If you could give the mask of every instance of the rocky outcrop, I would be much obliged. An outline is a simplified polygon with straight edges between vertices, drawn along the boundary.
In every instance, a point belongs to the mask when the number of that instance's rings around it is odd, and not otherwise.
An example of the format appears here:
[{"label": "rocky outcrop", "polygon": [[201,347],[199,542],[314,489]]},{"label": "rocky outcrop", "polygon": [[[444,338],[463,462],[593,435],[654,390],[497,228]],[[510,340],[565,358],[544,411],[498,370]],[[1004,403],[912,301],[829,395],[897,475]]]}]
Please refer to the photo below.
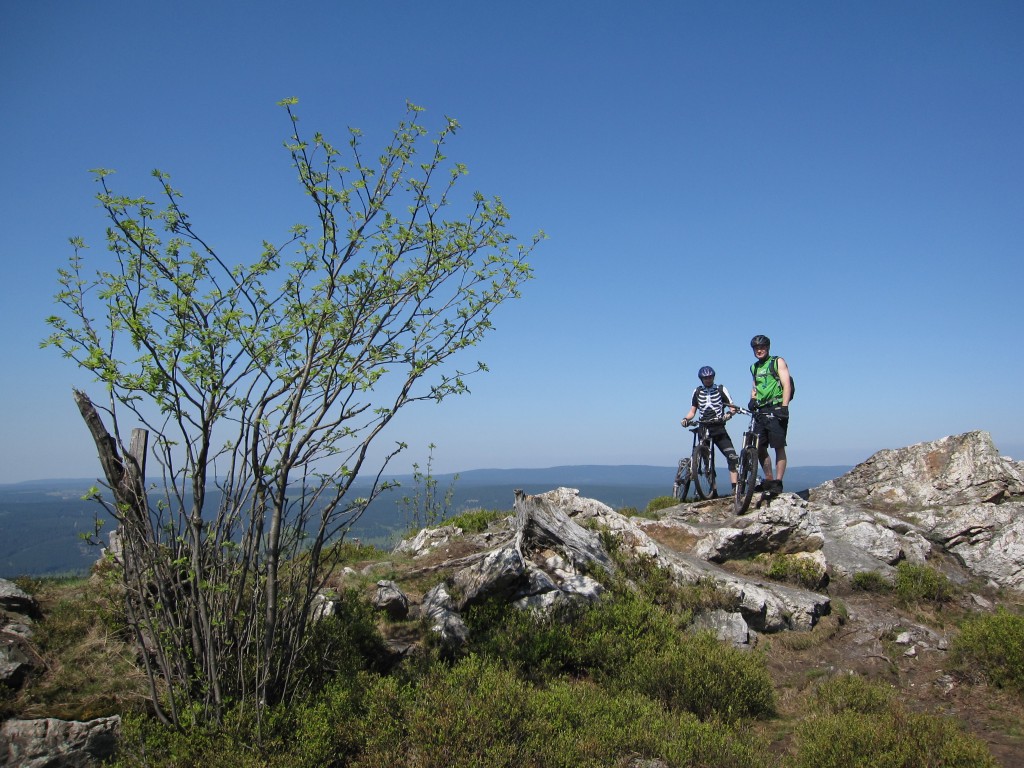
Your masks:
[{"label": "rocky outcrop", "polygon": [[0,610],[29,617],[35,619],[40,617],[39,605],[35,599],[26,593],[14,583],[0,578]]},{"label": "rocky outcrop", "polygon": [[[818,588],[831,578],[851,578],[861,571],[875,571],[890,579],[901,561],[923,564],[949,554],[963,567],[963,579],[980,576],[997,586],[1024,590],[1024,503],[1021,465],[999,456],[988,434],[980,431],[876,454],[847,474],[805,494],[782,493],[743,517],[736,517],[728,499],[671,507],[658,521],[627,517],[569,487],[536,495],[516,494],[512,530],[488,550],[461,560],[450,576],[422,599],[424,613],[446,646],[454,649],[469,636],[459,613],[476,601],[499,595],[523,609],[546,611],[599,599],[602,587],[590,574],[615,569],[598,530],[615,538],[623,551],[667,569],[679,583],[710,582],[732,597],[739,610],[711,612],[697,620],[725,640],[742,646],[758,633],[810,630],[830,609],[830,598],[815,591],[761,577],[746,577],[730,564],[763,555],[791,557]],[[398,547],[416,557],[459,533],[440,528],[437,535],[422,534]],[[692,542],[690,546],[665,547],[651,535],[655,528],[675,530],[675,539]]]},{"label": "rocky outcrop", "polygon": [[103,761],[114,755],[120,730],[120,717],[114,716],[85,722],[60,720],[52,718],[29,720],[9,720],[0,725],[0,768],[88,768],[101,765]]},{"label": "rocky outcrop", "polygon": [[938,544],[958,559],[967,571],[996,585],[1024,592],[1024,501],[1015,501],[1002,504],[971,504],[944,510],[941,514],[930,513],[921,516],[921,527],[924,536]]},{"label": "rocky outcrop", "polygon": [[396,583],[390,580],[379,580],[377,584],[377,590],[370,604],[376,609],[384,612],[393,620],[400,620],[406,618],[409,613],[409,601],[407,595],[400,589]]},{"label": "rocky outcrop", "polygon": [[863,569],[884,570],[902,560],[925,562],[934,554],[949,553],[961,564],[967,577],[981,577],[996,586],[1024,591],[1024,472],[1020,463],[1000,456],[987,432],[976,431],[894,450],[882,450],[846,474],[811,491],[810,506],[820,517],[827,542],[825,549],[831,567],[846,576]]},{"label": "rocky outcrop", "polygon": [[15,689],[22,685],[32,671],[39,667],[38,658],[31,644],[34,623],[40,616],[39,606],[36,600],[10,581],[0,579],[0,685]]},{"label": "rocky outcrop", "polygon": [[406,554],[417,558],[426,556],[433,550],[446,544],[454,538],[462,535],[462,529],[454,526],[442,526],[437,528],[423,528],[411,539],[400,542],[394,550],[394,554]]},{"label": "rocky outcrop", "polygon": [[[607,530],[630,554],[651,558],[683,583],[711,579],[733,598],[739,609],[735,614],[708,615],[708,625],[730,642],[747,642],[751,631],[773,632],[791,629],[809,629],[830,610],[828,597],[782,584],[765,585],[724,570],[700,558],[663,548],[641,528],[641,524],[594,500],[581,497],[576,489],[561,488],[539,495],[516,494],[513,529],[508,540],[458,569],[423,597],[421,612],[443,647],[453,651],[469,637],[460,613],[464,608],[487,597],[505,597],[521,608],[545,612],[598,600],[604,588],[590,574],[600,570],[611,572],[616,568],[596,529]],[[791,538],[821,543],[806,526]],[[791,529],[800,526],[789,519]]]},{"label": "rocky outcrop", "polygon": [[902,448],[881,450],[842,477],[825,483],[814,490],[813,501],[844,505],[860,504],[878,510],[900,510],[957,506],[968,504],[1002,501],[1011,496],[1024,495],[1024,474],[1019,463],[1000,456],[988,432],[976,431]]}]

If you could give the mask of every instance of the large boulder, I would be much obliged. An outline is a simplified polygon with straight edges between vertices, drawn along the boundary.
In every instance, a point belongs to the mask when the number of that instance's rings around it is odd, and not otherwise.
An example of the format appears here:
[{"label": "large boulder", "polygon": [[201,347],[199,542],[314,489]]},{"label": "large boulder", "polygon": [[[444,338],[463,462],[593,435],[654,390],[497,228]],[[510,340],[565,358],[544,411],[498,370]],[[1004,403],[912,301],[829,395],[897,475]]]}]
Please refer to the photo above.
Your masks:
[{"label": "large boulder", "polygon": [[19,688],[25,681],[31,672],[39,666],[37,653],[33,649],[30,641],[33,634],[34,621],[41,617],[40,608],[36,600],[13,583],[0,578],[0,684],[13,689]]},{"label": "large boulder", "polygon": [[68,721],[51,718],[28,720],[7,720],[0,727],[0,768],[89,768],[100,765],[115,753],[120,730],[120,717],[114,716],[88,721]]},{"label": "large boulder", "polygon": [[968,576],[984,578],[995,586],[1024,591],[1024,498],[1024,470],[1021,463],[999,455],[988,432],[975,431],[892,450],[881,451],[843,476],[811,490],[812,507],[820,508],[826,540],[825,553],[832,568],[850,575],[878,560],[890,566],[904,560],[924,563],[936,547],[958,559]]},{"label": "large boulder", "polygon": [[1024,494],[1024,476],[1019,463],[1000,456],[988,431],[974,431],[905,447],[880,451],[841,477],[827,482],[811,491],[811,501],[847,505],[858,504],[881,510],[904,510],[1000,501],[1008,497]]},{"label": "large boulder", "polygon": [[996,586],[1024,591],[1024,502],[1011,502],[1003,504],[969,504],[922,516],[921,525],[927,537],[955,556],[971,574],[984,578]]},{"label": "large boulder", "polygon": [[7,580],[0,578],[0,611],[7,613],[14,613],[23,615],[27,617],[40,618],[40,610],[37,601],[30,595],[26,593],[15,584]]}]

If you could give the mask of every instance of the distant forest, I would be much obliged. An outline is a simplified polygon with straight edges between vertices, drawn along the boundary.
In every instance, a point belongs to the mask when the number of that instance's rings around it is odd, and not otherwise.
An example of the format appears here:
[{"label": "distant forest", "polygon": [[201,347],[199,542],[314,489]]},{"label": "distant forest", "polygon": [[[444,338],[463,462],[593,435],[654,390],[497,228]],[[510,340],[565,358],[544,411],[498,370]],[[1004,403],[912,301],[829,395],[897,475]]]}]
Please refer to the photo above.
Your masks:
[{"label": "distant forest", "polygon": [[[98,504],[81,499],[89,487],[99,483],[89,479],[66,479],[0,484],[0,577],[85,574],[100,555],[98,548],[83,541],[78,534],[94,531],[94,516],[103,512]],[[564,486],[579,489],[582,495],[603,502],[616,509],[631,507],[642,510],[652,498],[671,494],[675,467],[590,465],[535,469],[473,470],[455,475],[436,475],[436,494],[441,498],[452,489],[450,516],[475,508],[511,510],[516,488],[533,494]],[[416,495],[416,483],[411,475],[393,477],[402,485],[382,495],[367,511],[349,534],[366,543],[387,549],[397,543],[411,522],[400,499]],[[812,488],[849,470],[849,466],[790,467],[786,475],[786,490],[798,491]],[[102,540],[113,526],[112,520],[106,519]],[[720,474],[720,487],[728,487],[728,476]]]}]

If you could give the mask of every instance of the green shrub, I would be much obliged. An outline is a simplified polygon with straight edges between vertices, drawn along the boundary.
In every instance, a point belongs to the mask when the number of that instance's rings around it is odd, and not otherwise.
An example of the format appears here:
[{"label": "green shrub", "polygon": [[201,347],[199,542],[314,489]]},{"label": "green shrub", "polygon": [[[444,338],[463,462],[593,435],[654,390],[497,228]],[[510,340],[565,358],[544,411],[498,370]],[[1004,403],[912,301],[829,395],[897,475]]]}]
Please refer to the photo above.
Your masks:
[{"label": "green shrub", "polygon": [[331,552],[325,555],[325,559],[332,560],[336,559],[338,565],[357,563],[362,561],[379,559],[387,554],[372,544],[363,543],[357,539],[346,539],[341,542],[331,546]]},{"label": "green shrub", "polygon": [[820,585],[825,575],[822,566],[810,558],[794,554],[784,554],[766,553],[757,556],[757,559],[764,561],[767,565],[766,575],[775,580],[793,583],[808,589],[815,589]]},{"label": "green shrub", "polygon": [[477,509],[464,512],[443,522],[447,525],[452,525],[461,528],[466,533],[480,533],[487,529],[490,524],[496,520],[506,517],[510,513],[494,510]]},{"label": "green shrub", "polygon": [[906,713],[898,708],[879,713],[865,713],[850,711],[816,717],[803,721],[797,731],[795,756],[791,764],[796,768],[994,768],[998,765],[982,742],[964,732],[954,720],[940,716]]},{"label": "green shrub", "polygon": [[305,646],[298,660],[298,674],[305,679],[299,689],[315,692],[335,675],[351,676],[360,671],[380,668],[387,658],[387,649],[376,623],[376,618],[372,607],[352,588],[338,595],[334,608],[334,615],[315,621],[310,628]]},{"label": "green shrub", "polygon": [[924,600],[940,603],[949,601],[953,593],[952,585],[946,577],[930,566],[914,564],[906,561],[901,561],[897,567],[895,583],[895,591],[900,600],[906,603],[917,602]]},{"label": "green shrub", "polygon": [[871,570],[873,571],[860,571],[854,574],[852,580],[852,585],[855,589],[875,593],[882,593],[891,591],[893,587],[880,572]]},{"label": "green shrub", "polygon": [[659,511],[670,507],[677,506],[680,502],[672,496],[661,496],[651,499],[648,503],[645,510],[646,514],[651,515]]},{"label": "green shrub", "polygon": [[438,664],[416,685],[405,688],[387,685],[375,691],[368,711],[368,723],[384,725],[383,732],[368,737],[364,754],[353,763],[359,766],[398,766],[403,765],[464,767],[519,764],[524,758],[524,744],[527,734],[525,712],[530,687],[498,663],[472,655],[450,668]]},{"label": "green shrub", "polygon": [[649,698],[627,692],[615,694],[582,681],[557,680],[544,687],[529,686],[498,662],[471,655],[451,668],[439,667],[416,684],[404,686],[383,679],[369,695],[367,736],[363,752],[349,764],[359,768],[421,767],[426,768],[485,768],[514,765],[559,768],[620,765],[635,757],[660,758],[672,765],[699,765],[711,768],[765,763],[757,759],[761,750],[722,724],[703,724],[691,715],[668,713]]},{"label": "green shrub", "polygon": [[848,711],[863,714],[875,714],[884,713],[894,701],[895,694],[892,688],[881,683],[871,682],[855,674],[844,674],[820,683],[815,692],[815,702],[820,711],[829,714],[837,714]]},{"label": "green shrub", "polygon": [[695,613],[718,609],[732,612],[738,610],[740,598],[736,593],[725,590],[711,578],[704,578],[688,583],[679,583],[671,571],[658,565],[653,558],[612,550],[611,554],[617,569],[617,577],[606,579],[605,584],[614,594],[628,594],[638,590],[646,599],[670,613],[678,615],[681,621],[688,624]]},{"label": "green shrub", "polygon": [[771,679],[759,654],[737,649],[720,642],[709,632],[684,635],[676,641],[628,659],[620,669],[606,670],[607,682],[615,689],[633,691],[660,702],[670,710],[691,712],[702,719],[712,718],[729,722],[748,717],[761,718],[773,715],[775,711],[775,695]]},{"label": "green shrub", "polygon": [[972,671],[979,671],[994,685],[1012,689],[1024,696],[1024,616],[1001,609],[995,613],[973,617],[964,622],[959,635],[955,638],[952,648],[952,660],[962,668]]},{"label": "green shrub", "polygon": [[546,682],[557,675],[582,669],[578,651],[574,646],[574,634],[568,617],[557,612],[551,615],[542,615],[516,609],[500,599],[475,605],[466,612],[465,619],[470,629],[471,647],[474,652],[490,657],[502,659],[526,679]]},{"label": "green shrub", "polygon": [[764,717],[774,712],[774,691],[761,656],[728,647],[708,634],[693,635],[687,631],[688,615],[673,614],[637,592],[624,592],[607,597],[596,605],[581,609],[571,622],[564,617],[537,617],[510,609],[502,614],[499,606],[469,613],[475,651],[503,660],[523,677],[539,682],[550,681],[562,675],[587,678],[614,691],[639,693],[677,711],[688,711],[702,718],[733,720],[739,717]]}]

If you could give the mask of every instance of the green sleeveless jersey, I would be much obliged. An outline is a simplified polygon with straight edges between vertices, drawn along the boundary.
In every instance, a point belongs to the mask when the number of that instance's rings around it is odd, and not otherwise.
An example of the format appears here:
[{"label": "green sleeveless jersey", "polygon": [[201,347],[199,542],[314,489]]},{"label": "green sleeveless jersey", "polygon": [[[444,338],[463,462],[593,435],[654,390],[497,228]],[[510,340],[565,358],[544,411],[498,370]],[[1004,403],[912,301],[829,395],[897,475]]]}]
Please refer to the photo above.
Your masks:
[{"label": "green sleeveless jersey", "polygon": [[773,405],[781,404],[783,399],[783,388],[781,382],[776,373],[777,367],[777,356],[770,356],[760,363],[751,364],[751,372],[753,376],[755,388],[755,396],[758,406]]}]

